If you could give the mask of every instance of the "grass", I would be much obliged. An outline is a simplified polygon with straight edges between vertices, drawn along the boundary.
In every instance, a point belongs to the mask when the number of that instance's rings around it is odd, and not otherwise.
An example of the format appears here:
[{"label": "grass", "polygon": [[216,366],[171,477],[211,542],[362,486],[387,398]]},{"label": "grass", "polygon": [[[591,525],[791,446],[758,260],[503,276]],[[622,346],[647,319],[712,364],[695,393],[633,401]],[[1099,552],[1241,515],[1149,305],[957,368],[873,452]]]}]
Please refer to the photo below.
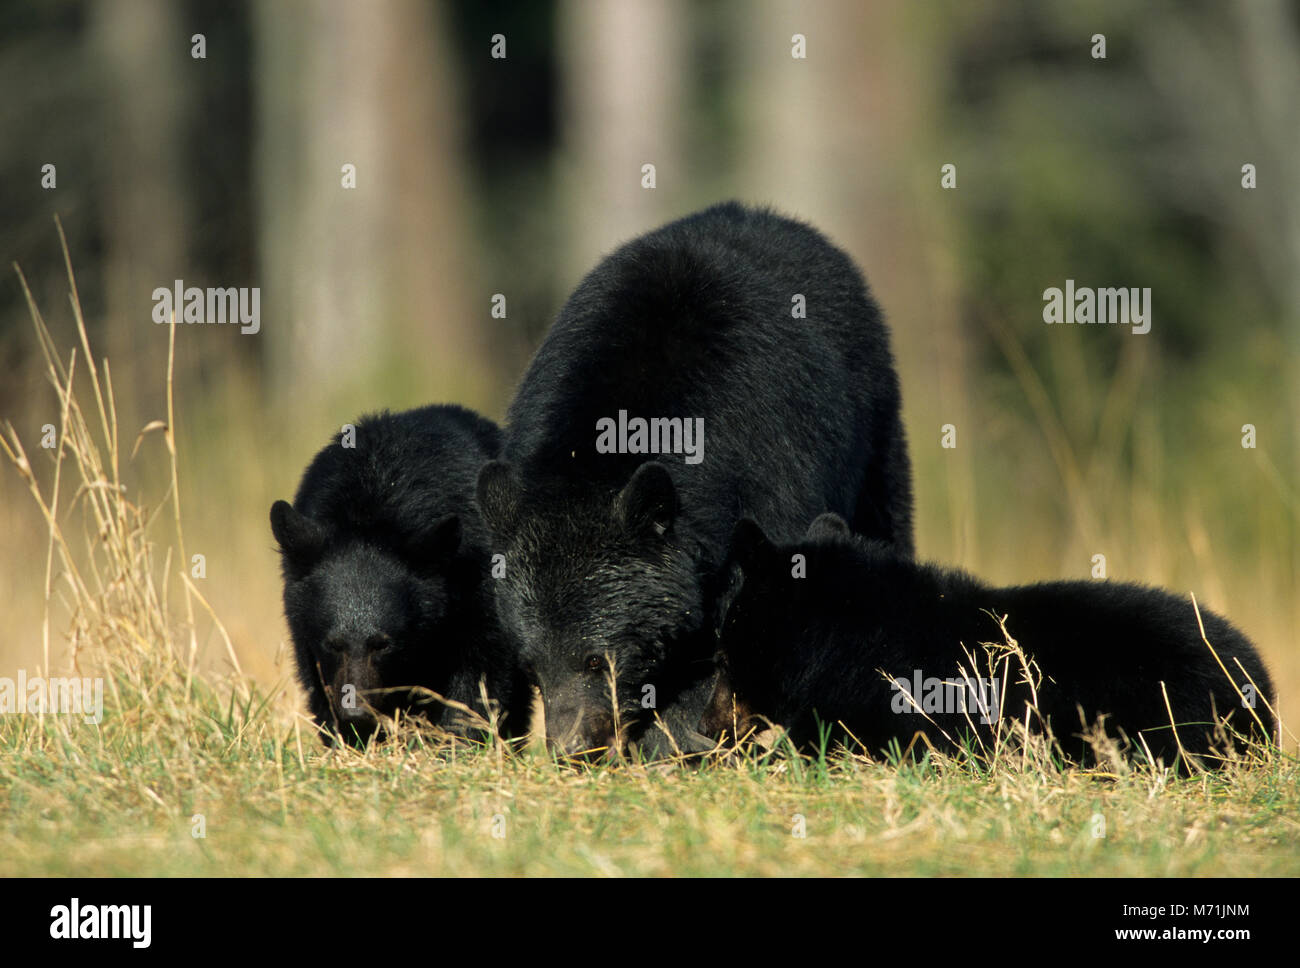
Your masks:
[{"label": "grass", "polygon": [[[1141,774],[1113,780],[1075,773],[1006,772],[981,779],[939,763],[898,769],[843,756],[797,775],[784,760],[669,771],[613,766],[559,770],[544,757],[497,757],[487,750],[466,755],[398,743],[361,753],[297,748],[293,732],[237,718],[232,724],[213,721],[183,737],[155,728],[100,743],[88,739],[43,743],[7,735],[1,783],[8,807],[0,834],[5,875],[709,875],[1293,875],[1300,871],[1295,768],[1164,783]],[[195,814],[205,817],[206,837],[192,837]],[[1097,815],[1104,819],[1104,837],[1093,837]],[[800,816],[807,836],[793,835]]]},{"label": "grass", "polygon": [[[1062,770],[1043,739],[1011,733],[991,749],[891,763],[824,747],[811,758],[752,744],[698,766],[622,763],[558,764],[541,750],[455,746],[409,723],[389,742],[359,750],[322,747],[285,676],[270,687],[242,673],[234,646],[186,571],[170,365],[167,420],[148,423],[130,449],[163,445],[171,467],[165,495],[152,507],[137,503],[120,483],[123,453],[108,366],[95,367],[69,267],[79,347],[62,358],[34,302],[33,321],[60,404],[59,442],[44,486],[14,426],[4,425],[0,447],[26,485],[45,526],[43,670],[49,670],[56,620],[66,620],[74,673],[105,679],[103,724],[52,713],[0,716],[0,876],[408,875],[980,875],[1241,876],[1300,874],[1300,769],[1294,756],[1260,749],[1218,771],[1185,777],[1111,758],[1103,770]],[[200,662],[200,643],[212,637],[228,657],[228,670],[217,675]],[[94,408],[82,408],[77,382],[90,387]]]}]

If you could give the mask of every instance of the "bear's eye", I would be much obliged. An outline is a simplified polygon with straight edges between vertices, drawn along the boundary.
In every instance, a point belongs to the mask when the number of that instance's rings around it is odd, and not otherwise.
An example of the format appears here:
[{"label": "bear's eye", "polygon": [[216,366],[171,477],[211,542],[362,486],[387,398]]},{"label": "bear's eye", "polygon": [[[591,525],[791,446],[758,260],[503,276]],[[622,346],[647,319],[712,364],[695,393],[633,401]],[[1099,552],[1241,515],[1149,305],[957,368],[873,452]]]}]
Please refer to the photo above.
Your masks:
[{"label": "bear's eye", "polygon": [[599,672],[603,667],[603,660],[599,655],[591,654],[585,661],[586,669],[590,672]]}]

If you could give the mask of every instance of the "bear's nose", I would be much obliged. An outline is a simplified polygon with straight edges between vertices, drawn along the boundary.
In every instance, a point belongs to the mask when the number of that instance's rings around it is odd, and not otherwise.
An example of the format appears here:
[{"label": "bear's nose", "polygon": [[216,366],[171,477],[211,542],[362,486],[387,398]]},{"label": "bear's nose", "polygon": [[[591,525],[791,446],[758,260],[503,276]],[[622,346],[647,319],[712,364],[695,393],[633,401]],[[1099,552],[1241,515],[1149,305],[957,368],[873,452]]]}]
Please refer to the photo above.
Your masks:
[{"label": "bear's nose", "polygon": [[353,706],[350,708],[346,707],[342,707],[338,709],[340,719],[354,725],[365,725],[373,722],[374,718],[369,710],[360,706]]}]

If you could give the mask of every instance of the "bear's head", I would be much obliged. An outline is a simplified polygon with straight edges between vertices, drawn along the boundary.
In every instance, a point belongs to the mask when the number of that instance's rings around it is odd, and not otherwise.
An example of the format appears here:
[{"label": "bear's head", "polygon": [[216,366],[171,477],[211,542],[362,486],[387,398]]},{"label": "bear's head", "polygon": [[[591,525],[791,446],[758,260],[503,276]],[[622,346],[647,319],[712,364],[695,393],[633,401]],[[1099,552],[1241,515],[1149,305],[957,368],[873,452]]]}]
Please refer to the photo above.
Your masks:
[{"label": "bear's head", "polygon": [[[643,462],[620,489],[583,491],[566,482],[522,484],[508,464],[494,460],[483,467],[478,480],[478,504],[497,551],[504,552],[504,573],[494,584],[499,621],[517,643],[526,669],[542,691],[548,744],[566,756],[620,751],[630,743],[696,745],[683,732],[667,743],[655,728],[656,712],[704,670],[687,667],[680,657],[701,652],[681,644],[708,631],[696,550],[683,527],[676,489],[668,471],[660,462]],[[704,660],[711,664],[711,645]]]},{"label": "bear's head", "polygon": [[454,672],[465,631],[458,606],[463,599],[455,556],[462,540],[459,517],[449,514],[397,542],[378,542],[345,532],[303,515],[287,502],[278,500],[271,509],[271,526],[282,556],[285,613],[296,651],[300,676],[319,724],[354,743],[364,742],[380,726],[380,716],[391,716],[397,709],[431,705],[428,699],[410,691],[411,685],[437,683]]}]

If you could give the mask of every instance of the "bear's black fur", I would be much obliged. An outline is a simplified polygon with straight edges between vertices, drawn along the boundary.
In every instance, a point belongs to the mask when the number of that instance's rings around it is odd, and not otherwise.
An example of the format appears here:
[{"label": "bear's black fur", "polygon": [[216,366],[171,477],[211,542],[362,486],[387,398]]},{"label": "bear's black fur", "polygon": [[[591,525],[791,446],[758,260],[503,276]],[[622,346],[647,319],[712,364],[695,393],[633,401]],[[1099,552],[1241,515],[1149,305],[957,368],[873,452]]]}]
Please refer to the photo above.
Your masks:
[{"label": "bear's black fur", "polygon": [[[1234,730],[1266,741],[1272,733],[1273,685],[1251,641],[1220,616],[1201,608],[1205,634],[1243,694],[1238,693],[1202,638],[1191,601],[1154,588],[1118,582],[1060,581],[993,589],[964,573],[901,559],[882,544],[851,535],[843,519],[829,514],[816,519],[803,542],[775,545],[752,520],[737,524],[731,555],[743,572],[743,586],[730,605],[721,639],[719,687],[701,728],[712,734],[731,733],[760,716],[787,727],[794,742],[806,748],[818,742],[818,719],[844,740],[840,725],[873,754],[894,740],[906,748],[918,730],[948,752],[970,730],[988,740],[988,722],[1001,717],[1025,721],[1028,689],[1018,682],[1022,665],[1014,658],[991,676],[981,643],[1005,641],[994,615],[1006,616],[1006,630],[1042,673],[1036,704],[1069,759],[1090,762],[1077,706],[1090,726],[1101,713],[1112,738],[1122,730],[1142,756],[1142,739],[1152,755],[1171,765],[1178,750],[1161,687],[1163,681],[1183,749],[1201,755],[1213,750],[1213,717],[1225,717]],[[950,696],[947,712],[929,712],[933,726],[886,676],[903,681],[919,705],[917,678],[961,680],[959,664],[969,676],[1005,680],[983,695],[970,689],[922,689],[933,697]],[[1254,695],[1254,710],[1243,707],[1243,697]],[[973,666],[962,646],[976,657]]]},{"label": "bear's black fur", "polygon": [[455,734],[470,735],[472,716],[400,687],[421,686],[486,716],[479,685],[482,678],[508,733],[527,731],[531,691],[492,609],[486,533],[473,499],[476,476],[484,461],[499,453],[500,431],[494,423],[456,405],[434,405],[407,411],[366,416],[355,422],[355,446],[343,446],[342,434],[317,454],[306,470],[292,505],[278,500],[271,509],[272,530],[281,548],[285,612],[295,648],[298,672],[312,713],[327,739],[337,733],[351,742],[364,742],[380,725],[374,712],[417,711]]},{"label": "bear's black fur", "polygon": [[[616,731],[651,755],[710,746],[694,729],[712,691],[725,556],[733,525],[748,514],[774,534],[794,540],[822,511],[834,510],[905,555],[912,554],[910,466],[900,416],[900,396],[885,324],[855,264],[812,227],[768,212],[728,202],[674,222],[624,245],[597,265],[570,297],[530,364],[508,414],[503,461],[488,464],[479,478],[479,501],[498,550],[506,551],[506,576],[495,584],[501,617],[542,689],[549,739],[567,753],[614,745]],[[682,454],[598,453],[598,421],[637,418],[704,419],[703,459],[689,464]],[[649,727],[658,714],[673,738]],[[801,296],[806,302],[806,319],[792,316]],[[618,701],[610,696],[611,662]]]}]

